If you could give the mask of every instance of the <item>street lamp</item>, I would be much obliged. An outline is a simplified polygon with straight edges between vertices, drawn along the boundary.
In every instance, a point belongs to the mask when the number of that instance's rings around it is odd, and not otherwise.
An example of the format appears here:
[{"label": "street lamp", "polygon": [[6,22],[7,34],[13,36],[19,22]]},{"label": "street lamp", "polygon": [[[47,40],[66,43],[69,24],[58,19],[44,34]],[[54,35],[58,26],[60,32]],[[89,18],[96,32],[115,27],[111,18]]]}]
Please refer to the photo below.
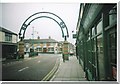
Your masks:
[{"label": "street lamp", "polygon": [[[33,44],[32,46],[33,50],[33,54],[35,50],[34,49],[34,36],[35,32],[37,32],[38,35],[38,33],[39,32],[35,31],[34,32],[34,27],[31,28],[33,28],[32,35],[33,40],[32,44]],[[34,53],[33,55],[35,55]]]},{"label": "street lamp", "polygon": [[34,27],[32,27],[33,29],[32,34],[32,38],[33,40],[31,40],[32,42],[32,47],[33,51],[32,52],[34,56],[34,53]]}]

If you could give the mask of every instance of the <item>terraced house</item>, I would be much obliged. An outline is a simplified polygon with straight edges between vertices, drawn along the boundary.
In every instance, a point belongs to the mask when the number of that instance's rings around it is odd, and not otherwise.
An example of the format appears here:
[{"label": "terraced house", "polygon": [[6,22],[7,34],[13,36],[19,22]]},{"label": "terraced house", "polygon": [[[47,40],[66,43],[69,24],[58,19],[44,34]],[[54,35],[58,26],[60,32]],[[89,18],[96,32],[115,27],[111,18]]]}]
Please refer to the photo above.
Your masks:
[{"label": "terraced house", "polygon": [[25,53],[29,53],[33,51],[39,53],[37,54],[42,53],[60,53],[61,51],[60,47],[61,49],[62,47],[59,43],[59,42],[55,40],[50,37],[47,39],[40,39],[40,37],[36,38],[38,39],[24,39],[25,49],[24,48]]},{"label": "terraced house", "polygon": [[18,35],[15,33],[2,27],[0,27],[0,45],[2,45],[2,56],[3,60],[7,59],[11,59],[16,58],[15,53],[16,55],[17,49],[17,39]]}]

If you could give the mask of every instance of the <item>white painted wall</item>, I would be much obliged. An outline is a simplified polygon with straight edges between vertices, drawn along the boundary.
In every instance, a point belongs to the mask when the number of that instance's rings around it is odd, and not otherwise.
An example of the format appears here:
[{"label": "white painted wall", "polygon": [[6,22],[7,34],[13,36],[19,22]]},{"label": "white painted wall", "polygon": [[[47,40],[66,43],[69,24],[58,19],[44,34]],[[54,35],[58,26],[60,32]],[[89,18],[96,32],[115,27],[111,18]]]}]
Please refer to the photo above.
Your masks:
[{"label": "white painted wall", "polygon": [[0,42],[4,42],[5,40],[5,33],[1,31],[0,32]]},{"label": "white painted wall", "polygon": [[2,42],[2,32],[0,30],[0,42]]},{"label": "white painted wall", "polygon": [[16,35],[12,35],[12,43],[17,43],[17,36]]},{"label": "white painted wall", "polygon": [[[5,32],[0,31],[0,42],[5,42]],[[17,43],[18,38],[17,35],[12,35],[12,43]]]}]

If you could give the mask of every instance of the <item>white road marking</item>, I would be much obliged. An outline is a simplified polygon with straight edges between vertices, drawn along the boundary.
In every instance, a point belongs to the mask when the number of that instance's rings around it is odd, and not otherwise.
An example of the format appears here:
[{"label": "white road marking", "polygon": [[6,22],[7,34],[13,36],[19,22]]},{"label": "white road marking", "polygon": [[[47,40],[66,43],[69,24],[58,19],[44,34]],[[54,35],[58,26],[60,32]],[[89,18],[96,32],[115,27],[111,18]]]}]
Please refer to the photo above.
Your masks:
[{"label": "white road marking", "polygon": [[37,62],[40,63],[40,61]]},{"label": "white road marking", "polygon": [[23,68],[17,71],[20,72],[30,67],[26,67],[24,68]]}]

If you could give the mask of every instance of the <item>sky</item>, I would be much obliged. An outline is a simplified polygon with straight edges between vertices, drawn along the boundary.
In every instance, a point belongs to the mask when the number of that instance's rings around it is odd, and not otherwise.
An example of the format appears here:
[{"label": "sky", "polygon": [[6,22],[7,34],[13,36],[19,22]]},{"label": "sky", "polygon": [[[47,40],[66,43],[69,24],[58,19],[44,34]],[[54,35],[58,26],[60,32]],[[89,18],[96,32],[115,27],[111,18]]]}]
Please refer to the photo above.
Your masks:
[{"label": "sky", "polygon": [[[72,38],[72,34],[76,33],[76,29],[79,13],[80,3],[46,3],[40,2],[38,3],[1,3],[0,6],[1,9],[0,10],[2,10],[2,18],[0,15],[0,17],[2,20],[2,21],[0,20],[0,26],[1,26],[18,34],[23,23],[27,18],[35,13],[40,12],[51,12],[59,16],[65,23],[68,29],[69,34],[69,38],[67,38],[68,41],[74,44],[75,44],[75,39]],[[62,39],[62,34],[60,26],[53,20],[48,18],[40,18],[35,20],[29,25],[31,26],[28,26],[25,34],[25,38],[29,39],[36,38],[39,36],[41,39],[45,39],[49,37],[50,36],[54,39],[58,41],[63,41],[64,39],[63,37]],[[33,26],[34,28],[34,37],[32,36],[33,30]],[[73,31],[75,32],[72,32]]]}]

